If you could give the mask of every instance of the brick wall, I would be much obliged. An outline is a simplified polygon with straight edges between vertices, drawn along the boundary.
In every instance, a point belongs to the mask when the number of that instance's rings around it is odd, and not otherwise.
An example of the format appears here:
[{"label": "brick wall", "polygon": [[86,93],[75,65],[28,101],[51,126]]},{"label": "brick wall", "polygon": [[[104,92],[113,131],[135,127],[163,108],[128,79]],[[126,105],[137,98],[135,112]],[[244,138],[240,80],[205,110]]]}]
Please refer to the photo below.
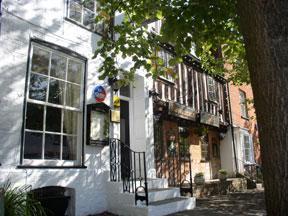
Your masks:
[{"label": "brick wall", "polygon": [[[205,178],[208,179],[217,178],[217,174],[219,169],[221,169],[221,164],[220,157],[214,157],[213,155],[212,142],[212,138],[219,146],[219,132],[209,130],[208,135],[209,143],[208,148],[209,160],[203,161],[201,154],[201,142],[199,137],[196,132],[196,127],[189,127],[189,135],[188,139],[189,151],[191,156],[192,168],[192,178],[197,172],[202,172],[205,174]],[[164,153],[163,156],[164,162],[164,166],[162,163],[163,172],[161,177],[167,177],[169,176],[168,172],[169,168],[168,161],[169,160],[168,155],[168,150],[169,140],[171,136],[175,136],[175,140],[174,144],[178,153],[179,146],[179,142],[178,123],[175,121],[163,121],[163,138],[162,149]],[[158,177],[161,170],[159,166],[161,165],[157,163]],[[186,178],[189,179],[189,173],[185,172]],[[186,171],[189,169],[186,167]]]},{"label": "brick wall", "polygon": [[248,114],[249,119],[246,119],[241,116],[240,97],[240,91],[244,91],[246,95],[246,99],[249,101],[253,100],[253,93],[252,89],[250,85],[244,85],[240,86],[230,85],[230,95],[231,107],[233,123],[233,126],[247,129],[252,136],[253,137],[254,153],[255,161],[260,164],[260,146],[258,136],[257,125],[255,109],[254,108],[253,103],[247,102]]}]

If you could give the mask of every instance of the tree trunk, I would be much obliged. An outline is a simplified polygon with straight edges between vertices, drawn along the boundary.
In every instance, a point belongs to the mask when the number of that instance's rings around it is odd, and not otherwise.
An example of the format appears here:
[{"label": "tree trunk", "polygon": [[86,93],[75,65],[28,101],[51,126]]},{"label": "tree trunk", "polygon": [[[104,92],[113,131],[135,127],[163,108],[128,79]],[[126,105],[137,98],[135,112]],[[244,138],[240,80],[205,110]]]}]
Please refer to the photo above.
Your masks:
[{"label": "tree trunk", "polygon": [[261,155],[263,163],[263,170],[267,213],[272,216],[283,215],[288,215],[288,4],[287,0],[238,0],[237,10],[240,17],[240,24],[244,36],[248,63],[254,97],[254,101],[259,128],[259,132],[261,148]]}]

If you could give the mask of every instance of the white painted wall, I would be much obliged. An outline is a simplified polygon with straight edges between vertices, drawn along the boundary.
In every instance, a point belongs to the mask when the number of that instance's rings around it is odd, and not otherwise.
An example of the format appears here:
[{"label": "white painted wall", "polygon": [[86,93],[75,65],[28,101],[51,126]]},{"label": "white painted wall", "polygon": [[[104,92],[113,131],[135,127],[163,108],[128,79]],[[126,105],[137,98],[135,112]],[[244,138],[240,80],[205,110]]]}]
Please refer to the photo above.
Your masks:
[{"label": "white painted wall", "polygon": [[[229,129],[226,134],[226,135],[223,140],[221,140],[220,148],[221,160],[221,168],[226,170],[231,174],[236,172],[235,160],[233,147],[233,143],[231,131],[231,127],[229,127]],[[241,141],[241,130],[245,130],[238,127],[234,127],[234,138],[235,144],[236,158],[238,166],[238,172],[243,174],[244,170],[244,164],[243,157],[244,159],[243,152],[243,147]]]},{"label": "white painted wall", "polygon": [[[86,103],[93,103],[92,92],[94,86],[101,83],[97,78],[97,67],[100,61],[91,59],[100,36],[90,32],[64,19],[66,15],[65,8],[66,0],[50,0],[48,4],[47,0],[25,0],[19,1],[7,0],[2,3],[2,11],[0,41],[0,111],[0,164],[0,185],[8,180],[17,185],[28,184],[35,188],[54,185],[74,188],[76,193],[76,215],[86,215],[101,212],[107,210],[107,196],[104,183],[109,179],[109,147],[85,146],[85,164],[88,169],[19,169],[15,168],[20,164],[20,152],[24,97],[28,52],[30,38],[38,38],[67,48],[85,56],[88,60]],[[133,139],[132,146],[135,150],[148,151],[147,156],[149,174],[153,175],[154,171],[153,129],[152,124],[153,117],[152,102],[148,97],[148,89],[146,79],[139,75],[136,80],[133,92]],[[114,123],[114,137],[119,137],[119,125]],[[110,95],[108,94],[105,103],[111,105]],[[110,92],[108,87],[106,92]]]},{"label": "white painted wall", "polygon": [[225,134],[225,138],[220,141],[220,147],[221,165],[221,169],[225,169],[230,174],[228,175],[233,175],[235,171],[235,167],[234,158],[232,136],[231,132],[231,128],[230,126],[228,130]]}]

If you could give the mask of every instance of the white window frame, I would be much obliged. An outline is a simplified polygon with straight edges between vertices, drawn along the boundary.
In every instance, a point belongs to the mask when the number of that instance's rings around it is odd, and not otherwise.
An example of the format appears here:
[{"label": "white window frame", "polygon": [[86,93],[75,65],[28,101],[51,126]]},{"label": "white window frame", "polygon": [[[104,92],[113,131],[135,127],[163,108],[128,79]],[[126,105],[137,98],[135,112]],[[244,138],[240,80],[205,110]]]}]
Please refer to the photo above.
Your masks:
[{"label": "white window frame", "polygon": [[156,20],[155,22],[151,23],[151,31],[156,34],[159,35],[161,31],[162,23],[162,21],[160,20]]},{"label": "white window frame", "polygon": [[[217,88],[218,86],[216,80],[212,77],[208,75],[207,76],[207,97],[209,101],[217,102],[217,104],[219,99],[218,94]],[[214,96],[211,96],[212,95]]]},{"label": "white window frame", "polygon": [[[170,67],[169,64],[170,59],[173,58],[172,54],[164,49],[161,49],[161,50],[157,52],[158,57],[160,57],[164,62],[163,68],[164,67]],[[160,78],[164,80],[166,80],[170,82],[174,83],[175,81],[172,75],[168,74],[164,74],[166,75],[161,75]]]},{"label": "white window frame", "polygon": [[[84,91],[85,65],[85,61],[79,59],[75,57],[68,55],[63,52],[54,49],[36,42],[31,42],[31,47],[29,55],[29,63],[27,81],[27,86],[25,106],[25,115],[23,127],[23,140],[22,165],[35,166],[76,166],[81,164],[82,155],[83,125],[83,116],[84,108],[83,104],[84,98]],[[58,78],[56,77],[52,77],[53,79],[61,81],[65,83],[64,92],[64,102],[66,97],[66,83],[75,85],[80,86],[79,108],[72,107],[64,105],[53,104],[48,102],[49,94],[49,82],[51,78],[50,74],[51,68],[51,63],[52,53],[59,55],[63,57],[67,58],[66,64],[65,79]],[[42,133],[42,153],[41,159],[26,159],[24,156],[25,148],[25,132]],[[43,127],[42,131],[36,130],[26,129],[26,120],[27,104],[29,103],[43,105],[44,112],[43,119]],[[45,101],[38,100],[29,98],[29,93],[30,81],[31,73],[45,77],[47,77],[47,84],[46,97]],[[32,60],[34,47],[36,47],[49,52],[49,59],[48,74],[46,75],[41,73],[33,72],[32,69]],[[60,159],[45,159],[45,146],[44,142],[46,134],[60,135]],[[61,132],[53,132],[45,131],[46,117],[46,113],[47,107],[61,108]],[[63,152],[63,136],[70,136],[77,137],[76,156],[76,160],[62,160]],[[64,113],[63,110],[74,111],[78,112],[77,127],[77,134],[68,134],[63,132],[63,126],[64,122],[63,117]],[[67,72],[68,68],[69,60],[82,64],[82,73],[81,80],[80,84],[74,83],[67,80]]]},{"label": "white window frame", "polygon": [[[97,2],[98,1],[94,0],[94,11],[93,11],[89,9],[84,7],[84,5],[80,4],[74,0],[67,0],[67,18],[89,30],[94,31],[98,33],[102,34],[105,28],[105,24],[104,24],[101,22],[97,23],[93,23],[93,28],[89,28],[88,26],[84,25],[84,10],[88,10],[90,12],[94,14],[94,19],[97,15]],[[81,7],[81,22],[78,21],[70,17],[70,11],[71,3],[72,1],[74,5],[75,4]],[[97,26],[101,25],[101,31],[97,30]]]},{"label": "white window frame", "polygon": [[[240,132],[241,137],[240,137],[242,149],[243,158],[244,164],[253,164],[255,162],[254,159],[254,154],[253,145],[252,136],[249,132],[245,130],[241,130],[241,134]],[[245,137],[247,137],[248,138],[249,146],[247,149],[245,146]],[[249,158],[246,158],[247,152],[249,153]]]}]

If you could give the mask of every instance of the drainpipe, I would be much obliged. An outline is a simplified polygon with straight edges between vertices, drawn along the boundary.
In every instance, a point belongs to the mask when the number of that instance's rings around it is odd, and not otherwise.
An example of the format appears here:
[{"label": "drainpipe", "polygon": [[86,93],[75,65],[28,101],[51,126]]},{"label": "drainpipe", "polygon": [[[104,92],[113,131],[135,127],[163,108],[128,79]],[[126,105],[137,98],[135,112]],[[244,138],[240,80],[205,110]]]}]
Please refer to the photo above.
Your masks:
[{"label": "drainpipe", "polygon": [[232,112],[231,108],[230,93],[228,81],[226,84],[228,96],[228,103],[229,109],[230,119],[231,127],[232,143],[233,147],[234,159],[236,171],[236,174],[240,173],[238,171],[238,162],[236,156],[236,150],[235,143],[234,130],[233,123]]}]

